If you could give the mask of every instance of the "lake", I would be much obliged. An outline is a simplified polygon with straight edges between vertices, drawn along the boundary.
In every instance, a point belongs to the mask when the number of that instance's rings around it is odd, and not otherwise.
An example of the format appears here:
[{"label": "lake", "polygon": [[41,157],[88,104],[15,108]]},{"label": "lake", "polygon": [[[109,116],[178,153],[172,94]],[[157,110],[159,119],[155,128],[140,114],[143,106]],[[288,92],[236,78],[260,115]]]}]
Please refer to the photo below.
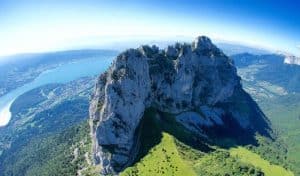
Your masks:
[{"label": "lake", "polygon": [[6,94],[0,98],[0,126],[5,126],[9,121],[11,117],[10,107],[13,102],[17,97],[30,90],[41,86],[46,84],[55,83],[64,83],[72,81],[77,79],[81,77],[90,76],[94,76],[99,74],[107,69],[111,64],[115,56],[106,56],[101,57],[97,56],[99,57],[87,58],[83,59],[72,62],[66,63],[55,68],[56,69],[46,70],[38,76],[35,80],[16,89]]}]

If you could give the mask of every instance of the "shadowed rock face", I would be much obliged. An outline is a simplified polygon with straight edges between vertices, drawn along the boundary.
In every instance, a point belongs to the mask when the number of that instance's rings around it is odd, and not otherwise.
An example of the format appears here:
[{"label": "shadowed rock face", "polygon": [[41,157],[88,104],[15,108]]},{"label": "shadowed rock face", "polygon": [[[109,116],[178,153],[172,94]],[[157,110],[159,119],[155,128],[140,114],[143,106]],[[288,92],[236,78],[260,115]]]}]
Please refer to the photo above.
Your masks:
[{"label": "shadowed rock face", "polygon": [[[155,46],[142,46],[137,49],[130,49],[120,54],[109,69],[99,77],[90,107],[90,123],[92,132],[94,156],[96,164],[102,165],[102,174],[117,173],[133,162],[137,154],[139,137],[135,133],[138,126],[143,116],[145,109],[151,107],[163,112],[177,114],[176,120],[188,129],[204,136],[205,130],[201,130],[201,127],[211,128],[216,125],[221,126],[223,125],[224,114],[228,114],[237,121],[242,128],[254,131],[258,131],[263,128],[256,129],[248,113],[236,111],[232,108],[224,109],[227,101],[231,103],[237,98],[232,98],[235,93],[241,91],[240,79],[237,75],[236,70],[231,60],[206,37],[198,37],[191,45],[178,43],[173,46],[169,46],[165,50],[161,50]],[[194,112],[202,111],[201,115]],[[240,96],[242,100],[246,96]]]}]

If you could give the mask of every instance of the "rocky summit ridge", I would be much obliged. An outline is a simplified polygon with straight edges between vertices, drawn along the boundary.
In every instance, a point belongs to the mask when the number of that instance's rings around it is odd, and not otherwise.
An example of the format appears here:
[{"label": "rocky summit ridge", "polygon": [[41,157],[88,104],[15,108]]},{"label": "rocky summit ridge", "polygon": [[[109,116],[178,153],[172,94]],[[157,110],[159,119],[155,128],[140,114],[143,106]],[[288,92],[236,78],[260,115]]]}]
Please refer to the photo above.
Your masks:
[{"label": "rocky summit ridge", "polygon": [[248,94],[244,92],[240,83],[240,79],[232,60],[213,44],[209,38],[202,36],[197,38],[190,44],[183,44],[177,43],[162,50],[155,46],[142,46],[137,49],[130,49],[120,54],[115,60],[107,71],[100,75],[97,81],[95,91],[90,104],[90,122],[93,144],[93,151],[95,163],[100,165],[102,170],[102,174],[117,174],[125,168],[133,163],[139,150],[139,135],[136,134],[137,129],[142,120],[145,110],[151,107],[163,112],[174,114],[174,118],[187,129],[203,137],[208,137],[209,128],[212,132],[215,126],[221,127],[225,129],[231,130],[233,124],[237,124],[239,129],[243,129],[251,133],[267,133],[268,129],[268,122],[261,111]]}]

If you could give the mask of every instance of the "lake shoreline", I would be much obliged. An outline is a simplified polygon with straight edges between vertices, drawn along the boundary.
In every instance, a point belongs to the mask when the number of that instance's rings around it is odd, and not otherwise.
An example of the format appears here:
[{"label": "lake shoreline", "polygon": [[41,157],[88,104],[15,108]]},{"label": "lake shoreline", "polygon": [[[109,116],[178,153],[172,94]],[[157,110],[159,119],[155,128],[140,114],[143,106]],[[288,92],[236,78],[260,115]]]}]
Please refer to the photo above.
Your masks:
[{"label": "lake shoreline", "polygon": [[100,57],[96,57],[88,59],[80,60],[75,61],[77,62],[71,62],[64,64],[57,66],[59,67],[44,70],[39,76],[32,81],[0,97],[0,128],[6,126],[9,122],[12,115],[10,111],[10,108],[13,103],[18,97],[26,92],[38,87],[48,84],[55,83],[65,83],[87,76],[93,76],[98,75],[109,67],[115,56],[106,57],[108,56],[104,56]]},{"label": "lake shoreline", "polygon": [[6,105],[5,107],[0,110],[0,128],[7,125],[9,122],[11,118],[11,113],[10,108],[12,104],[15,101],[13,100],[7,104]]}]

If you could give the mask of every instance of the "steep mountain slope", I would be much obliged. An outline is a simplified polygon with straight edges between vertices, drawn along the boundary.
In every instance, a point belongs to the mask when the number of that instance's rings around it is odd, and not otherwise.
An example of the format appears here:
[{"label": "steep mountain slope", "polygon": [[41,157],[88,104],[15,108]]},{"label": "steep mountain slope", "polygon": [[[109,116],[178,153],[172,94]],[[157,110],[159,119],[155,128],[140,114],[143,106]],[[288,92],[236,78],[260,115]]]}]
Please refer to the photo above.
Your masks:
[{"label": "steep mountain slope", "polygon": [[[151,118],[159,118],[163,124],[173,122],[175,126],[180,126],[180,128],[167,128],[171,133],[182,142],[197,149],[208,151],[212,149],[206,144],[228,147],[238,144],[256,144],[255,133],[265,136],[270,137],[270,129],[268,120],[250,96],[243,90],[232,61],[206,37],[198,37],[191,45],[178,43],[163,50],[156,47],[143,46],[137,49],[130,49],[120,54],[107,72],[99,77],[90,107],[90,121],[92,133],[93,149],[95,163],[100,165],[102,169],[101,174],[118,173],[134,163],[139,158],[145,154],[145,149],[141,135],[145,113],[150,107],[159,112]],[[228,137],[233,141],[226,143],[218,139],[227,139]],[[165,113],[169,114],[169,119],[163,118]]]},{"label": "steep mountain slope", "polygon": [[[89,126],[87,122],[89,101],[89,97],[94,83],[94,79],[86,77],[66,84],[52,84],[43,86],[32,90],[18,97],[13,104],[11,110],[13,115],[10,123],[6,126],[0,128],[0,175],[6,176],[11,175],[75,175],[77,171],[83,168],[82,165],[87,165],[85,158],[85,154],[90,152],[91,144],[91,140],[89,134]],[[72,152],[79,151],[77,159]],[[91,156],[87,155],[88,159]]]},{"label": "steep mountain slope", "polygon": [[[171,114],[159,112],[153,108],[152,108],[145,111],[141,127],[140,134],[141,143],[140,147],[141,149],[134,165],[125,169],[120,175],[131,175],[129,176],[144,175],[148,176],[157,175],[203,175],[207,176],[226,175],[260,176],[264,175],[263,169],[268,173],[272,172],[273,167],[278,168],[282,171],[283,175],[275,174],[271,175],[265,174],[267,176],[284,176],[294,175],[282,167],[272,164],[260,169],[260,165],[255,165],[250,162],[267,162],[266,160],[260,159],[244,161],[244,157],[248,157],[259,156],[251,151],[251,145],[247,146],[247,150],[244,148],[238,149],[238,151],[247,151],[247,156],[243,156],[245,152],[239,152],[240,156],[235,155],[231,155],[231,150],[236,151],[235,146],[233,143],[234,138],[223,138],[221,137],[213,138],[214,140],[223,141],[223,144],[233,146],[229,151],[226,147],[222,148],[215,145],[211,145],[204,140],[193,134],[189,130],[185,130],[184,126],[177,122]],[[270,153],[275,157],[281,156],[282,154],[273,153],[274,145],[268,144],[270,148],[264,147]]]},{"label": "steep mountain slope", "polygon": [[255,55],[247,53],[234,55],[232,57],[238,69],[238,74],[241,76],[244,89],[257,101],[259,105],[271,120],[273,127],[277,131],[279,139],[286,144],[288,151],[288,161],[291,165],[295,174],[300,176],[300,170],[298,166],[300,165],[300,133],[299,129],[300,123],[300,83],[300,66],[298,65],[286,63],[286,57],[283,55],[271,54],[273,55]]}]

